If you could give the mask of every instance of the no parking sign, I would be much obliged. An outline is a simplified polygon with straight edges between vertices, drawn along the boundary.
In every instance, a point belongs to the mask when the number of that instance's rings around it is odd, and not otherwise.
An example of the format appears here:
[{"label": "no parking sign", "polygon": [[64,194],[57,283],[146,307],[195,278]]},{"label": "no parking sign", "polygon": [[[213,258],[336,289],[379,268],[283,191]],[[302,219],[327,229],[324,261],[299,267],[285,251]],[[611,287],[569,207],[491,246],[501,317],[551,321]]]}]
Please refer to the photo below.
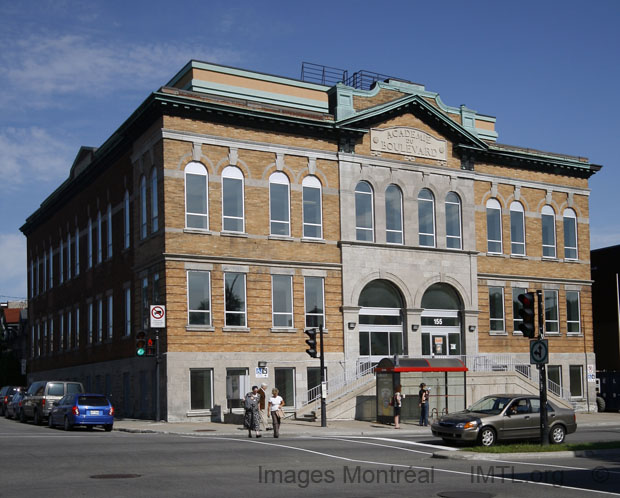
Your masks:
[{"label": "no parking sign", "polygon": [[165,306],[161,305],[150,305],[150,328],[165,328]]}]

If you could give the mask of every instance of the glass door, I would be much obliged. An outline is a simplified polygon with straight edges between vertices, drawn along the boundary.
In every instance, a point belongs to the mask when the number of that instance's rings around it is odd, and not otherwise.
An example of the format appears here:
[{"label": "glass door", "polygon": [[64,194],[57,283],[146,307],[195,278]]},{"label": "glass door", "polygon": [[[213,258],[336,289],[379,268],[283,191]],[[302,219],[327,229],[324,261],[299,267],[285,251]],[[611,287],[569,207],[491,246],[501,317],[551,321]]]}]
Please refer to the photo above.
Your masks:
[{"label": "glass door", "polygon": [[403,343],[403,323],[401,310],[397,308],[361,308],[359,315],[359,328],[360,356],[369,357],[372,362],[377,362],[384,357],[393,356],[396,354],[402,355],[404,350]]},{"label": "glass door", "polygon": [[461,332],[460,319],[458,310],[429,310],[423,310],[421,319],[422,325],[421,335],[422,345],[422,356],[453,356],[462,354],[461,339]]}]

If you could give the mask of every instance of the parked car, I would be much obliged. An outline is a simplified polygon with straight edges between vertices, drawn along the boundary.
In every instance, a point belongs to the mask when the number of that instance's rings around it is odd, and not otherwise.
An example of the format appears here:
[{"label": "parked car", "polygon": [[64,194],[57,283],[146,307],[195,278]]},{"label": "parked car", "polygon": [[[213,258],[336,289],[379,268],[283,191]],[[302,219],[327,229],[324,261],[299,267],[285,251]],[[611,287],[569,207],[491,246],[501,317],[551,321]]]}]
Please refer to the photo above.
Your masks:
[{"label": "parked car", "polygon": [[53,402],[59,400],[67,394],[71,394],[84,393],[84,389],[82,384],[78,382],[68,381],[37,381],[30,386],[22,403],[22,408],[20,412],[20,421],[25,422],[30,419],[33,419],[35,424],[39,424],[49,415]]},{"label": "parked car", "polygon": [[5,417],[8,418],[19,419],[23,400],[25,396],[26,392],[25,387],[24,390],[19,392],[16,392],[13,396],[11,400],[8,404],[5,413]]},{"label": "parked car", "polygon": [[[517,440],[540,439],[540,397],[529,395],[502,394],[487,396],[474,403],[468,410],[443,416],[431,425],[433,435],[441,438],[445,441],[461,441],[477,442],[484,446],[491,446],[500,440]],[[571,409],[560,407],[548,401],[547,405],[550,442],[554,444],[562,443],[565,439],[566,434],[574,433],[577,427],[575,412]]]},{"label": "parked car", "polygon": [[60,424],[66,430],[70,430],[76,426],[85,426],[89,428],[96,426],[101,426],[107,431],[113,430],[114,414],[114,409],[110,402],[104,395],[96,394],[68,394],[58,401],[54,402],[48,419],[48,423],[49,427],[54,427]]},{"label": "parked car", "polygon": [[7,407],[13,397],[15,393],[22,391],[20,390],[25,390],[25,388],[20,386],[5,386],[0,389],[0,416],[5,415]]}]

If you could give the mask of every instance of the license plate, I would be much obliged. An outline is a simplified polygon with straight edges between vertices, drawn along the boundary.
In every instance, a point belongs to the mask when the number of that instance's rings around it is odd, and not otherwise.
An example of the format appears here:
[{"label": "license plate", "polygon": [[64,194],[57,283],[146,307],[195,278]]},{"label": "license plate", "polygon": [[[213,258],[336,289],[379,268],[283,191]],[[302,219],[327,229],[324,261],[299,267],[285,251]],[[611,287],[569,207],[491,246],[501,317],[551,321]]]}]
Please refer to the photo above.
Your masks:
[{"label": "license plate", "polygon": [[90,414],[93,415],[100,415],[101,413],[101,411],[99,410],[90,410]]}]

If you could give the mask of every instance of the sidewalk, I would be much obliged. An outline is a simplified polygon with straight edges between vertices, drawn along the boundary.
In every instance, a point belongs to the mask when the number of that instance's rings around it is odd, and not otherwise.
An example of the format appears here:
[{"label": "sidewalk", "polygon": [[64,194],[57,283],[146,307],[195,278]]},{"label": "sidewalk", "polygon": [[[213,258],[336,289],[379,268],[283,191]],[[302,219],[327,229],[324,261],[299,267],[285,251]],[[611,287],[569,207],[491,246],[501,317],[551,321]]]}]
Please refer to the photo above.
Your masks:
[{"label": "sidewalk", "polygon": [[[280,431],[283,436],[302,436],[306,437],[335,436],[364,436],[401,437],[405,435],[418,435],[422,436],[431,434],[430,427],[420,427],[416,424],[407,422],[401,423],[401,429],[397,430],[392,426],[372,422],[352,420],[342,420],[328,421],[327,427],[321,427],[320,421],[312,422],[290,419],[285,419],[282,424]],[[114,429],[120,431],[138,433],[154,433],[201,436],[239,436],[246,437],[248,432],[239,425],[207,422],[158,422],[146,420],[128,419],[115,420]],[[577,421],[578,427],[598,427],[620,425],[620,413],[577,413]],[[271,431],[262,433],[268,437],[271,435]]]}]

